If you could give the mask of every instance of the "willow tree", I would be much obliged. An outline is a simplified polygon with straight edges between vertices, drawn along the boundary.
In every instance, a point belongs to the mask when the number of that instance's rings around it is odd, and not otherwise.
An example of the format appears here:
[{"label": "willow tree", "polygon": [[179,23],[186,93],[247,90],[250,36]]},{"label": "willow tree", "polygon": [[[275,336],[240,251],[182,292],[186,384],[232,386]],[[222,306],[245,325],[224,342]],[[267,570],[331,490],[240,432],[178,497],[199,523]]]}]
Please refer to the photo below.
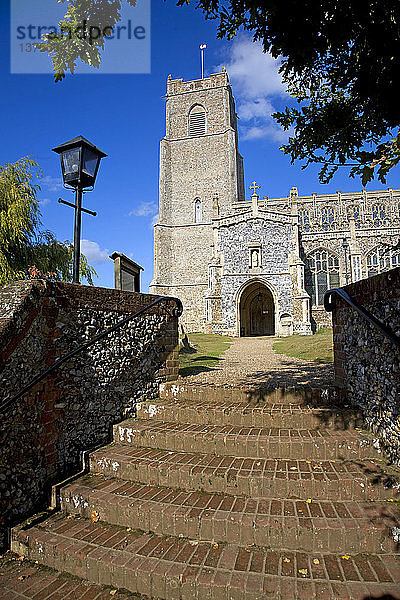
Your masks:
[{"label": "willow tree", "polygon": [[[46,276],[56,280],[72,281],[72,267],[73,249],[71,243],[67,241],[63,242],[58,241],[52,232],[40,230],[41,216],[38,195],[40,188],[38,180],[42,177],[42,173],[37,163],[29,157],[0,166],[0,286],[16,279],[24,279],[33,274]],[[86,258],[82,255],[80,268],[81,276],[85,278],[93,286],[93,277],[96,273],[92,266],[88,265]]]}]

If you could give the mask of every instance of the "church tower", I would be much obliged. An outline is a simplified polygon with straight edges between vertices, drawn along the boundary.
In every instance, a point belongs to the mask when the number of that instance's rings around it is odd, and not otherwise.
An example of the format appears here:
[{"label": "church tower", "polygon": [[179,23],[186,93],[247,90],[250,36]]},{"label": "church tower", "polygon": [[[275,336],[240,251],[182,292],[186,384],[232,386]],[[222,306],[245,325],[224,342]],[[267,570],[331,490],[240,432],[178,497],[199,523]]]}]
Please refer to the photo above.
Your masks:
[{"label": "church tower", "polygon": [[208,289],[208,266],[215,252],[212,219],[219,216],[231,214],[233,204],[244,200],[243,160],[238,151],[237,121],[233,96],[226,70],[206,78],[185,82],[181,79],[168,78],[166,100],[166,136],[161,140],[160,154],[159,220],[155,227],[154,278],[150,288],[150,293],[177,296],[182,300],[184,307],[183,322],[189,330],[199,330],[199,324],[204,323],[206,307],[205,299]]}]

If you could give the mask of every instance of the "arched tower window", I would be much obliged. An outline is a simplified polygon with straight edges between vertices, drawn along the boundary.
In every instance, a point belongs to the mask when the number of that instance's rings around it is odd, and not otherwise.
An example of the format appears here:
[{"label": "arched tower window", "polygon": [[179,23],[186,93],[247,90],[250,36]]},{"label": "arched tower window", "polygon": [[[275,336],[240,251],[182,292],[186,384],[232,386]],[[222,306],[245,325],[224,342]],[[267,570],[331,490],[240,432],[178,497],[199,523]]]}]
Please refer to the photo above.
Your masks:
[{"label": "arched tower window", "polygon": [[339,258],[333,253],[323,249],[319,249],[307,257],[306,264],[306,288],[312,299],[312,304],[318,306],[323,305],[324,294],[329,289],[339,287]]},{"label": "arched tower window", "polygon": [[196,105],[191,108],[189,113],[188,124],[188,136],[194,136],[205,135],[206,131],[206,115],[204,107],[200,105]]},{"label": "arched tower window", "polygon": [[196,198],[194,204],[194,219],[195,223],[201,223],[202,221],[202,204],[200,199],[198,198]]}]

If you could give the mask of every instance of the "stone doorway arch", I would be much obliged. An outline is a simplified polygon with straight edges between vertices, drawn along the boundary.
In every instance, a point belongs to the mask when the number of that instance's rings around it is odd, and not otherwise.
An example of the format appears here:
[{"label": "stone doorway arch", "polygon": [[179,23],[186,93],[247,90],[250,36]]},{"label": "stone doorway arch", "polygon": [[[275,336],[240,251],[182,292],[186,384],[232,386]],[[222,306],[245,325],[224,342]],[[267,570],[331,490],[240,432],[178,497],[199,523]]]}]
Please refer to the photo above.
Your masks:
[{"label": "stone doorway arch", "polygon": [[240,337],[275,335],[275,305],[273,295],[269,288],[260,281],[256,281],[245,287],[241,295],[239,303],[239,309]]}]

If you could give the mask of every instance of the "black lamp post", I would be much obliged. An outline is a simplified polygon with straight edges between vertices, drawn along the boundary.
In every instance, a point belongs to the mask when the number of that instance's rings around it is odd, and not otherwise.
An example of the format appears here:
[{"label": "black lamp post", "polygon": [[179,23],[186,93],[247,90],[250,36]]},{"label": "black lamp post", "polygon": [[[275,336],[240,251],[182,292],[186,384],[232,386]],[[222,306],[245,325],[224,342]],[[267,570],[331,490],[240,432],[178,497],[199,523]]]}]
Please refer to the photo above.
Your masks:
[{"label": "black lamp post", "polygon": [[93,187],[95,182],[101,159],[108,156],[82,136],[79,136],[53,149],[60,156],[64,187],[75,190],[75,205],[59,199],[60,202],[74,207],[75,211],[74,244],[73,279],[74,284],[79,282],[80,248],[81,226],[81,211],[94,215],[97,214],[82,207],[82,193],[85,188]]},{"label": "black lamp post", "polygon": [[348,283],[349,276],[348,274],[347,255],[347,253],[349,249],[349,244],[346,239],[347,238],[343,238],[342,249],[343,247],[345,258],[345,270],[346,286]]}]

